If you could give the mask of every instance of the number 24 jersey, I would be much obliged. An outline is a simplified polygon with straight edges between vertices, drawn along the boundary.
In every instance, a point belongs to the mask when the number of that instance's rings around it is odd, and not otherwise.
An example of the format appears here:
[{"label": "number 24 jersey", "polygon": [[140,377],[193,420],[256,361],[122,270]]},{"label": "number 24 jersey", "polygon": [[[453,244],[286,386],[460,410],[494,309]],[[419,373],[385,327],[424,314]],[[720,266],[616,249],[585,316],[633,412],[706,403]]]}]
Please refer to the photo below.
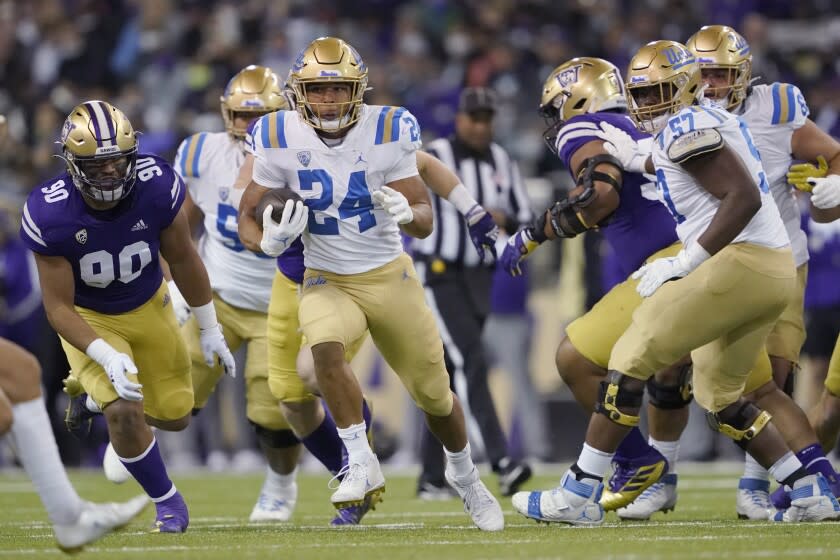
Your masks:
[{"label": "number 24 jersey", "polygon": [[360,118],[337,146],[329,147],[318,136],[312,127],[302,121],[297,112],[281,111],[262,117],[254,129],[253,144],[255,158],[253,174],[254,181],[269,188],[291,187],[304,199],[309,211],[307,231],[303,235],[305,264],[307,268],[323,270],[339,274],[354,274],[368,271],[393,261],[403,252],[398,225],[379,205],[374,206],[371,194],[390,182],[418,175],[415,151],[421,146],[419,125],[411,113],[400,107],[362,105]]}]

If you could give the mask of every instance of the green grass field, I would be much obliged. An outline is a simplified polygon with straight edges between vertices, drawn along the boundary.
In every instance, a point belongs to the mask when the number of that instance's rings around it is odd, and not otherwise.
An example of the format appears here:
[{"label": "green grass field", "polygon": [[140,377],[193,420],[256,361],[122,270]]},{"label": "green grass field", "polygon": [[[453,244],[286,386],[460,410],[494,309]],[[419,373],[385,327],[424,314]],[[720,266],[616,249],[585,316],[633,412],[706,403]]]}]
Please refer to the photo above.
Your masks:
[{"label": "green grass field", "polygon": [[[720,558],[840,558],[840,523],[790,525],[737,521],[734,512],[734,490],[738,476],[731,465],[724,473],[711,464],[684,467],[680,475],[680,499],[675,512],[655,516],[652,522],[619,522],[612,513],[602,528],[578,528],[538,525],[514,513],[508,499],[502,499],[507,525],[503,533],[482,533],[473,526],[458,501],[425,503],[414,498],[414,476],[387,472],[386,500],[356,528],[334,529],[327,526],[332,514],[326,477],[304,475],[300,477],[300,497],[292,524],[276,526],[246,524],[261,483],[260,476],[181,475],[174,478],[191,508],[191,526],[185,535],[147,534],[154,517],[154,508],[150,506],[133,524],[87,548],[77,558],[220,560],[268,559],[454,559],[463,560],[525,558],[532,560],[555,558],[631,559]],[[55,547],[46,515],[29,481],[21,474],[0,474],[0,558],[59,558],[63,556]],[[133,484],[113,486],[99,472],[73,472],[73,481],[84,498],[103,501],[128,498],[140,488]],[[559,467],[535,477],[529,488],[548,488],[556,483],[562,473]]]}]

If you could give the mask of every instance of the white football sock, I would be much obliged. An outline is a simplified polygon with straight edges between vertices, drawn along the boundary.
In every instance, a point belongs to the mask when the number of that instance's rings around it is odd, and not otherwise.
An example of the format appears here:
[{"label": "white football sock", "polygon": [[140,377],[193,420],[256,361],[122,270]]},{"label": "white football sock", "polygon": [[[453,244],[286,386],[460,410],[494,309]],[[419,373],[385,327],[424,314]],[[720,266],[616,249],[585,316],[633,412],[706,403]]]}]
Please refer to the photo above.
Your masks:
[{"label": "white football sock", "polygon": [[462,451],[452,452],[444,447],[444,451],[449,464],[451,465],[456,479],[464,479],[470,476],[475,468],[474,464],[471,457],[471,452],[470,445],[468,442],[466,446]]},{"label": "white football sock", "polygon": [[763,467],[747,452],[745,455],[745,460],[743,478],[755,479],[765,481],[769,480],[769,471]]},{"label": "white football sock", "polygon": [[614,453],[605,452],[597,449],[584,443],[578,459],[576,463],[579,468],[585,473],[603,478],[610,466]]},{"label": "white football sock", "polygon": [[671,473],[676,473],[676,466],[678,458],[680,444],[679,440],[675,441],[661,441],[657,440],[652,437],[649,437],[649,444],[660,452],[668,461],[669,468],[666,474]]},{"label": "white football sock", "polygon": [[267,490],[282,490],[287,489],[295,483],[298,471],[297,466],[290,474],[281,474],[276,472],[269,466],[266,467],[266,476],[263,488]]},{"label": "white football sock", "polygon": [[792,451],[790,451],[776,461],[769,469],[770,474],[781,484],[784,484],[784,481],[800,468],[802,468],[802,464]]},{"label": "white football sock", "polygon": [[373,454],[366,436],[366,425],[364,421],[362,423],[352,425],[346,428],[337,428],[338,433],[343,442],[348,453],[348,463],[366,464],[369,456]]},{"label": "white football sock", "polygon": [[12,406],[13,420],[11,431],[19,459],[32,481],[53,524],[71,524],[77,521],[81,511],[82,502],[69,480],[61,460],[43,400],[39,398]]}]

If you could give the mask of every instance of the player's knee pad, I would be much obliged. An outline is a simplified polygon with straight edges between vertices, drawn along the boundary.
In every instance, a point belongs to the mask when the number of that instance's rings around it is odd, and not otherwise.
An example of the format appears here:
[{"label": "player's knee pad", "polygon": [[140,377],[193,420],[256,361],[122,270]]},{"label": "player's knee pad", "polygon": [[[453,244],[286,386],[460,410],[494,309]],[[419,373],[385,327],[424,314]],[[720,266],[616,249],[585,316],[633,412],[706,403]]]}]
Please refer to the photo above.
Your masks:
[{"label": "player's knee pad", "polygon": [[660,409],[671,410],[680,409],[690,404],[693,398],[691,382],[692,368],[690,364],[680,369],[678,383],[674,385],[659,383],[652,377],[648,380],[646,385],[650,404],[655,407]]},{"label": "player's knee pad", "polygon": [[[629,427],[634,427],[638,426],[640,419],[638,412],[642,404],[645,384],[641,380],[627,376],[615,370],[610,370],[605,381],[600,382],[599,400],[596,406],[596,412],[601,413],[617,424]],[[626,412],[621,409],[629,409],[633,412]]]},{"label": "player's knee pad", "polygon": [[275,449],[293,447],[301,442],[290,429],[272,430],[259,425],[250,420],[248,421],[254,429],[258,439],[261,443],[267,447]]},{"label": "player's knee pad", "polygon": [[741,448],[745,449],[751,440],[755,438],[764,428],[768,424],[772,417],[767,411],[763,411],[749,401],[740,400],[715,413],[707,411],[706,418],[711,428],[729,437]]}]

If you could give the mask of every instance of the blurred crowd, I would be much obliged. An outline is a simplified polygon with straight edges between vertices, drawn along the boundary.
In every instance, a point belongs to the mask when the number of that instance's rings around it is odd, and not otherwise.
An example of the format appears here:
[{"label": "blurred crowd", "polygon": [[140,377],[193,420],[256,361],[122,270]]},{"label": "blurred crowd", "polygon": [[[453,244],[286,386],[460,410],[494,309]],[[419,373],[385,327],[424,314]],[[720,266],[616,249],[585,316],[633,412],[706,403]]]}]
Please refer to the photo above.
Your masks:
[{"label": "blurred crowd", "polygon": [[[339,35],[357,48],[370,69],[369,104],[405,105],[418,119],[427,140],[451,132],[459,92],[465,86],[490,86],[501,100],[496,120],[496,139],[518,159],[538,207],[569,181],[558,160],[546,150],[541,137],[544,124],[536,112],[543,80],[556,65],[574,56],[600,56],[623,69],[638,47],[656,38],[684,41],[703,24],[728,24],[739,30],[752,46],[754,77],[797,83],[808,101],[814,122],[835,136],[840,136],[840,8],[835,0],[711,0],[703,2],[678,0],[581,0],[562,2],[547,0],[372,0],[344,1],[304,0],[0,0],[0,114],[6,116],[7,135],[0,143],[0,285],[24,285],[14,310],[0,308],[2,336],[18,337],[25,346],[40,349],[47,334],[24,329],[21,316],[43,324],[38,305],[25,290],[36,285],[29,260],[15,243],[17,214],[29,189],[63,168],[55,146],[64,116],[82,99],[106,99],[124,111],[141,135],[140,148],[171,159],[180,140],[192,132],[224,130],[218,100],[229,77],[249,63],[264,64],[284,76],[299,50],[319,35]],[[595,301],[605,287],[599,265],[602,249],[596,234],[587,239],[582,258],[568,260],[588,272],[581,276],[587,302]],[[63,375],[60,353],[53,345],[38,352],[57,380]],[[838,232],[821,229],[821,246]],[[51,396],[60,394],[60,382],[55,381]],[[826,261],[840,269],[840,256]]]}]

